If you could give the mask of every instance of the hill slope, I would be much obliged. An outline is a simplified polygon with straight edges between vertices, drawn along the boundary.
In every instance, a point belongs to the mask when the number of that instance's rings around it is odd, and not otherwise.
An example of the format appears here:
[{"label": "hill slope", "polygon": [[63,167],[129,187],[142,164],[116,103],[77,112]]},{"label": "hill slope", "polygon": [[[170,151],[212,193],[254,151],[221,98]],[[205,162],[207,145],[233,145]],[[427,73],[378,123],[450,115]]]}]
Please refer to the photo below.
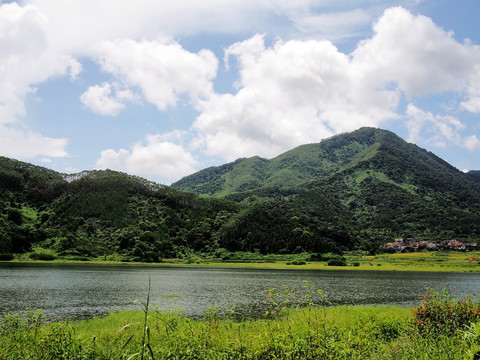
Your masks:
[{"label": "hill slope", "polygon": [[156,261],[160,258],[183,256],[193,251],[215,251],[212,242],[216,240],[215,232],[238,210],[239,206],[226,200],[202,199],[190,193],[186,193],[133,176],[109,170],[101,171],[86,171],[79,174],[67,175],[12,159],[0,157],[0,253],[19,253],[31,250],[32,245],[50,249],[60,255],[76,259],[103,256],[119,260]]},{"label": "hill slope", "polygon": [[381,244],[396,237],[414,237],[419,239],[440,240],[455,238],[478,241],[480,237],[480,182],[471,174],[464,174],[433,154],[403,140],[391,132],[367,127],[351,133],[339,135],[316,144],[303,145],[270,160],[254,157],[203,170],[178,182],[174,186],[209,196],[199,196],[122,173],[106,170],[67,175],[19,161],[0,157],[0,254],[25,252],[36,246],[48,249],[60,256],[71,258],[101,257],[106,259],[155,261],[164,257],[187,257],[196,252],[219,256],[229,251],[258,251],[262,253],[335,252],[351,249],[378,251]]},{"label": "hill slope", "polygon": [[334,179],[339,176],[355,176],[357,183],[369,175],[374,176],[377,180],[396,185],[412,194],[418,192],[428,196],[447,190],[456,198],[465,196],[464,191],[476,193],[480,191],[480,187],[473,181],[478,175],[473,171],[466,175],[433,154],[412,144],[406,142],[396,135],[388,131],[370,128],[363,128],[351,133],[338,135],[316,144],[303,145],[269,160],[256,157],[241,159],[228,164],[203,170],[182,179],[172,185],[172,187],[204,195],[226,196],[236,193],[271,188],[296,188],[308,186],[309,183]]},{"label": "hill slope", "polygon": [[[480,233],[480,184],[471,177],[458,170],[433,154],[413,144],[408,143],[389,131],[369,128],[363,128],[352,133],[339,135],[325,140],[320,143],[301,146],[270,160],[241,159],[221,167],[208,169],[209,178],[217,186],[209,188],[202,171],[181,180],[171,186],[203,194],[208,194],[245,202],[262,199],[281,199],[290,212],[305,214],[309,217],[316,219],[315,226],[346,229],[359,240],[399,237],[440,238],[460,237],[465,238],[478,237]],[[258,166],[255,172],[251,171],[252,162]],[[240,225],[249,228],[248,223]]]},{"label": "hill slope", "polygon": [[475,180],[480,182],[480,170],[472,170],[468,172],[467,175],[471,178]]},{"label": "hill slope", "polygon": [[393,133],[376,129],[364,128],[355,132],[339,135],[325,140],[317,144],[309,144],[300,146],[269,160],[256,157],[238,160],[234,162],[217,167],[212,167],[183,178],[172,185],[172,187],[200,194],[225,196],[233,193],[268,187],[276,187],[291,188],[305,183],[311,180],[316,180],[330,176],[342,169],[362,160],[374,155],[377,151],[378,144],[387,141],[389,137],[396,137]]}]

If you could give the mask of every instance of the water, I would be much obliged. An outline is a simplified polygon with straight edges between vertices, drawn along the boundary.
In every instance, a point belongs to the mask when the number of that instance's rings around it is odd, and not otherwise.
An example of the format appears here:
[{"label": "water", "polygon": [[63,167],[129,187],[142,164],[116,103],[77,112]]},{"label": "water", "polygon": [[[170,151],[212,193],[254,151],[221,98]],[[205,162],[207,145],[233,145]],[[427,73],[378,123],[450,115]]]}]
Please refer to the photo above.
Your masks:
[{"label": "water", "polygon": [[24,311],[28,309],[44,311],[48,319],[57,320],[67,318],[71,320],[103,315],[113,311],[140,308],[134,300],[146,300],[149,276],[151,280],[151,304],[156,305],[161,309],[181,309],[189,316],[200,316],[210,307],[217,306],[221,309],[236,306],[248,315],[260,315],[266,310],[266,289],[288,287],[300,290],[307,279],[313,287],[323,289],[328,301],[334,305],[343,304],[393,305],[412,306],[419,303],[428,287],[437,290],[447,288],[456,296],[464,296],[477,293],[480,287],[480,276],[473,273],[399,272],[377,271],[292,270],[180,267],[118,265],[17,264],[13,263],[0,263],[0,315]]}]

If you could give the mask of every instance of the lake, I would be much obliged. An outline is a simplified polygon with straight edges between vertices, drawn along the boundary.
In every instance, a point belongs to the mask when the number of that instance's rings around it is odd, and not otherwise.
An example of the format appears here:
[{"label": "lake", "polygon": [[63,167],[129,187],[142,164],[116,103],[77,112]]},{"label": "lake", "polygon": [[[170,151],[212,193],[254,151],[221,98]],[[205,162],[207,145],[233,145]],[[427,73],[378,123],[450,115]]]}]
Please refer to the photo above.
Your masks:
[{"label": "lake", "polygon": [[[67,264],[34,264],[0,263],[0,314],[23,312],[27,309],[44,311],[48,319],[58,320],[67,318],[71,320],[103,315],[113,311],[128,309],[140,309],[136,300],[146,301],[149,279],[151,279],[150,302],[162,309],[182,309],[188,316],[197,317],[210,307],[217,306],[221,309],[235,306],[248,315],[261,315],[266,309],[266,291],[270,288],[282,289],[286,287],[301,290],[307,280],[315,288],[322,289],[331,305],[348,304],[389,305],[412,306],[420,303],[423,295],[428,288],[439,290],[447,288],[456,296],[464,296],[477,293],[480,286],[480,275],[471,273],[364,271],[320,270],[258,269],[117,265]],[[316,301],[322,300],[317,296]]]}]

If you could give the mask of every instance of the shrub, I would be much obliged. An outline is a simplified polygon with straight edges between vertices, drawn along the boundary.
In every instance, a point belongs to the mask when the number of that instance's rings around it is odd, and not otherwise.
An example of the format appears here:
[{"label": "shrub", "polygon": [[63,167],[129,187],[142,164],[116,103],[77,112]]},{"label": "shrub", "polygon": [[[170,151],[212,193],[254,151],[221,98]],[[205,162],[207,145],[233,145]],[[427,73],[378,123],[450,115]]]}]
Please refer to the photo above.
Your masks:
[{"label": "shrub", "polygon": [[29,256],[32,260],[36,260],[49,261],[55,260],[55,255],[48,253],[35,253],[37,252],[30,254]]},{"label": "shrub", "polygon": [[68,257],[68,260],[79,261],[89,261],[90,259],[89,257],[80,255],[76,255]]},{"label": "shrub", "polygon": [[296,260],[290,261],[285,264],[289,265],[306,265],[306,261],[302,259],[298,259]]},{"label": "shrub", "polygon": [[328,261],[332,259],[342,259],[343,257],[342,255],[333,253],[313,253],[315,254],[311,254],[308,260],[311,261]]},{"label": "shrub", "polygon": [[346,266],[347,264],[346,259],[344,258],[339,258],[335,259],[330,259],[327,263],[328,266]]},{"label": "shrub", "polygon": [[0,261],[10,261],[14,259],[14,258],[13,254],[0,254]]},{"label": "shrub", "polygon": [[460,300],[454,300],[448,291],[444,290],[442,292],[430,291],[425,294],[423,302],[419,306],[414,309],[414,323],[419,331],[424,334],[442,334],[451,335],[460,329],[464,329],[472,323],[480,318],[480,304],[474,303],[471,297]]},{"label": "shrub", "polygon": [[352,264],[355,268],[356,267],[360,266],[360,263],[359,262],[355,262]]}]

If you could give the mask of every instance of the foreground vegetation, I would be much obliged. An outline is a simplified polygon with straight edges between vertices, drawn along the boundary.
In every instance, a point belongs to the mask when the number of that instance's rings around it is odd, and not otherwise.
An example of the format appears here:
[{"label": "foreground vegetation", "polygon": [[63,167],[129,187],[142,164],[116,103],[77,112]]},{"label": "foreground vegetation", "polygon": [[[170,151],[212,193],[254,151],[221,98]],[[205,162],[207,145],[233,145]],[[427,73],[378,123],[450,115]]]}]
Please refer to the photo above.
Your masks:
[{"label": "foreground vegetation", "polygon": [[480,354],[480,306],[472,299],[455,300],[447,293],[429,293],[418,307],[411,309],[388,306],[374,307],[345,306],[330,308],[324,300],[322,304],[310,303],[313,293],[322,295],[321,291],[310,288],[308,284],[299,292],[286,289],[271,289],[266,296],[270,306],[264,317],[257,319],[238,319],[234,309],[209,309],[201,319],[188,319],[180,311],[166,312],[156,311],[147,301],[141,304],[142,311],[113,313],[102,318],[73,322],[43,323],[41,313],[31,313],[27,316],[11,315],[2,318],[0,324],[0,358],[5,359],[478,359]]}]

